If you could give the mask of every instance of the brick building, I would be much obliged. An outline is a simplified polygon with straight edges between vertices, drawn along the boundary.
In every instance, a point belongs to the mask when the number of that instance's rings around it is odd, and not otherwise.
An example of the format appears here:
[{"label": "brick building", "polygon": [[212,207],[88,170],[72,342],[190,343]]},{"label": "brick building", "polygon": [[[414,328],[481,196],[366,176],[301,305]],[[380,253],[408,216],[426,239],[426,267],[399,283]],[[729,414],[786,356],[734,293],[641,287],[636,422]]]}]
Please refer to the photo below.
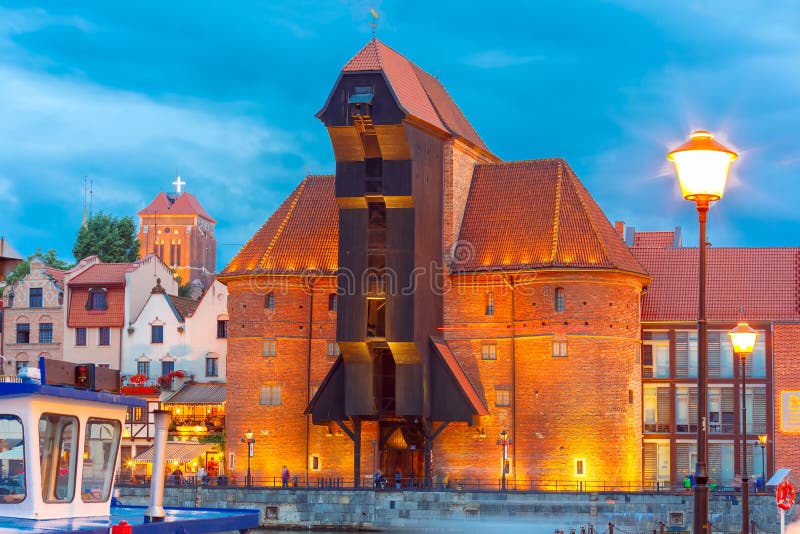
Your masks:
[{"label": "brick building", "polygon": [[216,242],[214,230],[216,222],[205,210],[196,197],[187,192],[180,192],[180,177],[174,182],[178,187],[176,193],[159,193],[149,205],[138,213],[139,219],[139,228],[138,237],[140,244],[139,258],[152,254],[156,255],[179,275],[182,283],[198,283],[204,288],[209,287],[216,272]]},{"label": "brick building", "polygon": [[[233,384],[249,384],[227,399],[228,466],[241,474],[247,451],[237,438],[250,428],[257,439],[252,465],[255,477],[278,475],[282,463],[300,475],[360,478],[380,469],[391,476],[398,471],[406,484],[419,484],[422,478],[471,479],[497,484],[502,471],[520,484],[547,487],[547,482],[642,480],[642,394],[640,308],[642,290],[651,280],[566,162],[558,159],[503,163],[489,150],[438,81],[374,38],[345,66],[319,116],[328,129],[336,159],[336,176],[308,176],[228,265],[220,277],[229,289],[228,379]],[[503,430],[513,439],[505,459],[495,441]]]}]

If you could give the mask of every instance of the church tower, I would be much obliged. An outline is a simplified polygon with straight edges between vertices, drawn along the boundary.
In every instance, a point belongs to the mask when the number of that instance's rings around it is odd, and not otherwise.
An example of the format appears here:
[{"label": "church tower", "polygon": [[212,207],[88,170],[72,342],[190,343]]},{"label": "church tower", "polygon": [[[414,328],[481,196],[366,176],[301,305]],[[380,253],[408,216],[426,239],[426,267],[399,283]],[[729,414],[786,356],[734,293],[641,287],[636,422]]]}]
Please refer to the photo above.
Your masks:
[{"label": "church tower", "polygon": [[183,284],[198,282],[207,288],[216,272],[216,241],[214,231],[216,222],[204,209],[195,196],[180,189],[186,184],[178,177],[173,183],[176,187],[176,193],[159,193],[149,205],[138,213],[139,219],[140,258],[150,254],[156,254],[179,275]]}]

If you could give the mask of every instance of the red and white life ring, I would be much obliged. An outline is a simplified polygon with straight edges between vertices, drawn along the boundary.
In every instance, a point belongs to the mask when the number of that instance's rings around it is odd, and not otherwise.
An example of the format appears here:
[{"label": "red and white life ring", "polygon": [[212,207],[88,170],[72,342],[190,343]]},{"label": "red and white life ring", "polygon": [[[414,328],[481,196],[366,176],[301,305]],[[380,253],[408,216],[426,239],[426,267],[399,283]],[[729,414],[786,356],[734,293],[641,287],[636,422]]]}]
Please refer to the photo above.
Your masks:
[{"label": "red and white life ring", "polygon": [[792,484],[787,481],[783,481],[776,487],[776,502],[778,507],[783,510],[787,510],[791,509],[795,502],[795,491]]}]

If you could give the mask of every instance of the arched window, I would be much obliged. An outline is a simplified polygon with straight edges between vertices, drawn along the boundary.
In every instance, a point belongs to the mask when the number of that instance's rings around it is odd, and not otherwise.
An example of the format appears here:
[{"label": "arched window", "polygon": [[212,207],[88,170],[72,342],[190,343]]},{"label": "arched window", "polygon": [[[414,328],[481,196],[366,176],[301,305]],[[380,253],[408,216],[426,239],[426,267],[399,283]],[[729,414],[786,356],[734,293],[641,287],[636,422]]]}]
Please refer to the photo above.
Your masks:
[{"label": "arched window", "polygon": [[564,312],[564,289],[561,287],[556,287],[554,294],[554,308],[556,312]]},{"label": "arched window", "polygon": [[488,316],[494,315],[494,296],[492,291],[489,291],[486,296],[486,302],[485,315],[490,315]]}]

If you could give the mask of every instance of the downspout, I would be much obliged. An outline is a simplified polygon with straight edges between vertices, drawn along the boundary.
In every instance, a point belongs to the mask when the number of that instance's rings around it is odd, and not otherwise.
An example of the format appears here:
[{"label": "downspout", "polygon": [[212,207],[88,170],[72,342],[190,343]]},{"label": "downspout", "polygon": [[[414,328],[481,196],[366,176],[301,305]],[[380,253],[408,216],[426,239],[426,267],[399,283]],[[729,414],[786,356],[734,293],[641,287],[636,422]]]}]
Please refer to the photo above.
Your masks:
[{"label": "downspout", "polygon": [[[313,309],[314,281],[309,279],[309,308],[308,331],[307,369],[306,392],[307,399],[306,406],[310,404],[311,372],[312,348],[313,324]],[[306,447],[305,462],[305,472],[306,486],[308,486],[309,474],[310,450],[310,413],[306,417],[306,438],[305,443]]]},{"label": "downspout", "polygon": [[[504,275],[503,280],[511,290],[511,310],[512,314],[511,321],[511,364],[512,386],[512,392],[511,415],[512,419],[511,430],[511,470],[515,481],[517,476],[516,467],[516,447],[518,439],[516,432],[516,389],[515,343],[516,318],[515,311],[515,283],[513,275],[508,277]],[[501,469],[505,469],[504,464]]]}]

